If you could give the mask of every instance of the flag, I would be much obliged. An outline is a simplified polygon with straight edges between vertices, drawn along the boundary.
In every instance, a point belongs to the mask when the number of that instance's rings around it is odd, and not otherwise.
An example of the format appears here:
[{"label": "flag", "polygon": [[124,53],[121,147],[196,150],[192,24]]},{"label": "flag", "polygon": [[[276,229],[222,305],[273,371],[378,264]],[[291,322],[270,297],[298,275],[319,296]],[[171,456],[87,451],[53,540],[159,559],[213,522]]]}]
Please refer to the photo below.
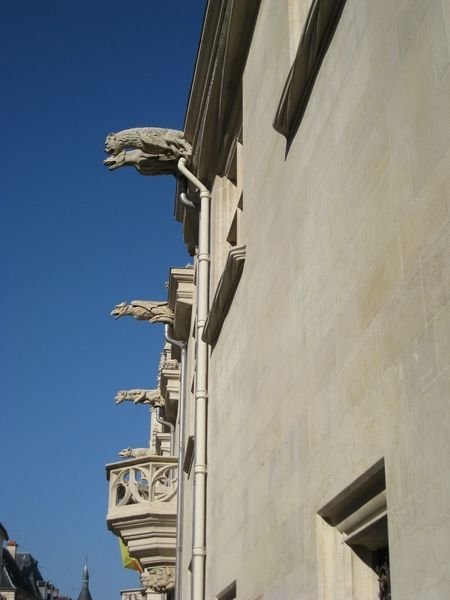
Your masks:
[{"label": "flag", "polygon": [[119,540],[120,549],[121,553],[122,563],[125,568],[136,570],[143,573],[143,569],[141,566],[139,560],[130,556],[128,549],[126,545],[120,537]]}]

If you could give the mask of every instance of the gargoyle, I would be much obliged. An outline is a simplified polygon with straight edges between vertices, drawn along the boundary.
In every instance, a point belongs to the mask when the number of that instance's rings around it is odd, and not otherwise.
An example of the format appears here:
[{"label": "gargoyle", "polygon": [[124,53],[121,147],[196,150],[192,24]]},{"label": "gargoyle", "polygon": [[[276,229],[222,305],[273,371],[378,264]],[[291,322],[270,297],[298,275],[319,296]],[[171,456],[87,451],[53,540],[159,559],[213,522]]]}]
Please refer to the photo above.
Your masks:
[{"label": "gargoyle", "polygon": [[177,169],[177,163],[180,157],[190,158],[192,150],[190,144],[185,140],[183,131],[159,128],[145,127],[128,129],[115,133],[108,134],[105,144],[105,152],[110,155],[104,162],[110,171],[123,166],[131,166],[135,168],[143,175],[176,174]]},{"label": "gargoyle", "polygon": [[147,321],[151,323],[161,322],[173,326],[174,322],[174,313],[169,307],[167,302],[147,301],[135,300],[130,303],[123,302],[115,306],[111,313],[116,319],[126,315],[131,316],[138,320]]},{"label": "gargoyle", "polygon": [[133,448],[129,447],[124,449],[119,452],[119,456],[126,458],[138,458],[155,455],[150,448]]},{"label": "gargoyle", "polygon": [[119,391],[115,397],[116,405],[125,401],[130,401],[136,404],[142,403],[143,404],[149,404],[153,406],[160,406],[164,405],[164,400],[162,397],[159,389],[134,389],[130,390],[123,390]]}]

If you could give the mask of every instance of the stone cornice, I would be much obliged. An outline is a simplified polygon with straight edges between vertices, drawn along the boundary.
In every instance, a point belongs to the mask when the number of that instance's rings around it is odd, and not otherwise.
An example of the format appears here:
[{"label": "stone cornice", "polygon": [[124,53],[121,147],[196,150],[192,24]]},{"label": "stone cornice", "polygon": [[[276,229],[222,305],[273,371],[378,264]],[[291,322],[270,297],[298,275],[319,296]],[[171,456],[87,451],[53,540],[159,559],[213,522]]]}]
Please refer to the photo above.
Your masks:
[{"label": "stone cornice", "polygon": [[246,253],[246,246],[239,246],[230,250],[223,273],[219,281],[206,323],[203,334],[203,340],[209,344],[214,346],[219,336],[222,326],[230,307],[242,273],[244,265]]},{"label": "stone cornice", "polygon": [[[233,120],[233,112],[240,87],[255,24],[259,9],[260,0],[247,0],[243,2],[235,2],[231,0],[210,0],[208,3],[187,111],[184,130],[186,138],[190,140],[193,146],[192,166],[198,178],[207,185],[211,185],[216,174],[216,162],[220,151],[227,159],[231,138],[224,148],[227,127]],[[233,135],[238,135],[239,123]]]},{"label": "stone cornice", "polygon": [[[261,0],[246,0],[238,3],[233,0],[209,0],[207,7],[186,116],[184,129],[185,137],[192,145],[191,169],[206,186],[211,188],[216,175],[225,175],[224,171],[232,146],[240,134],[242,115],[242,78],[249,50]],[[198,213],[182,205],[177,196],[175,210],[177,220],[183,223],[185,242],[192,253],[196,243]]]}]

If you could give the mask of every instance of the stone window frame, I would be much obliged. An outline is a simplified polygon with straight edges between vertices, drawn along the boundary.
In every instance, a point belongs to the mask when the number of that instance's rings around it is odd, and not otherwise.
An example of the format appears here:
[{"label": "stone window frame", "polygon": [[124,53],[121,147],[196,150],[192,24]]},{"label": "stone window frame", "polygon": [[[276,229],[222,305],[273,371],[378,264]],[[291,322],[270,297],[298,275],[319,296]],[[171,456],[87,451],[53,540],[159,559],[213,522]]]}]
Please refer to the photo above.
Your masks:
[{"label": "stone window frame", "polygon": [[233,247],[229,252],[225,267],[217,286],[216,290],[205,325],[203,333],[203,341],[214,347],[219,337],[223,324],[228,313],[240,280],[244,267],[246,255],[246,245]]},{"label": "stone window frame", "polygon": [[[342,536],[342,541],[367,567],[368,572],[374,572],[373,585],[378,587],[378,597],[382,599],[391,599],[389,563],[388,516],[386,493],[386,483],[384,457],[377,462],[318,511],[319,516]],[[375,576],[379,582],[375,582]]]}]

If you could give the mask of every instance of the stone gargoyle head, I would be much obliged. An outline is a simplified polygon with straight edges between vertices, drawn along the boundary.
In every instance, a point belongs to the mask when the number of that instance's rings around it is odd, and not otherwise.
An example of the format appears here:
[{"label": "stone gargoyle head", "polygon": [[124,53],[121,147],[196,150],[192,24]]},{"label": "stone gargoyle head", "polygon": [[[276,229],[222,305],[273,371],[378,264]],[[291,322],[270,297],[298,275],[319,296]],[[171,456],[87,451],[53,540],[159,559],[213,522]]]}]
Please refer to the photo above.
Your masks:
[{"label": "stone gargoyle head", "polygon": [[143,175],[173,174],[176,172],[179,158],[184,157],[188,159],[191,155],[192,149],[190,145],[184,138],[184,133],[178,130],[149,127],[127,129],[116,133],[108,133],[105,142],[105,152],[110,155],[104,162],[110,171],[123,166],[131,166],[137,169]]},{"label": "stone gargoyle head", "polygon": [[161,322],[173,326],[174,320],[174,313],[169,307],[167,302],[136,300],[129,303],[125,302],[117,304],[111,312],[111,316],[117,319],[123,316],[129,315],[138,320],[147,321],[151,323]]}]

